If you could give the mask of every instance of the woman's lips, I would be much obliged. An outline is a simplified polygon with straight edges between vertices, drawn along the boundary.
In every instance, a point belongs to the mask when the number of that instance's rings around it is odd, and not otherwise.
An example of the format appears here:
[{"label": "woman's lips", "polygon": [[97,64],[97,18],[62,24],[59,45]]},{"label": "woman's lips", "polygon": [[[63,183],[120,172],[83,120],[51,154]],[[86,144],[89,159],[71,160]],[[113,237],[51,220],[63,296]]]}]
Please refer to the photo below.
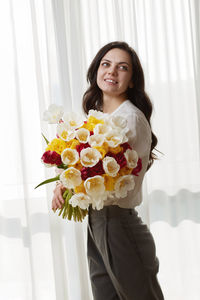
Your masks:
[{"label": "woman's lips", "polygon": [[107,84],[112,85],[116,85],[117,83],[117,82],[111,79],[106,79],[104,80]]}]

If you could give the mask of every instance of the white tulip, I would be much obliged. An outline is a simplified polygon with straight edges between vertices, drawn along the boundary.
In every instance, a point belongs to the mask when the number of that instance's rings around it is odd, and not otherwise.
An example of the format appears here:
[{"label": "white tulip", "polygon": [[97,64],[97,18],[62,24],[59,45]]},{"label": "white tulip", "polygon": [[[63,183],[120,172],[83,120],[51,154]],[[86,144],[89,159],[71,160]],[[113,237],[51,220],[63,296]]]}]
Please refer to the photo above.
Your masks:
[{"label": "white tulip", "polygon": [[44,111],[43,116],[43,120],[48,122],[50,124],[55,124],[59,122],[62,117],[64,113],[64,110],[62,106],[59,106],[55,104],[53,104],[48,107],[48,110]]},{"label": "white tulip", "polygon": [[115,194],[117,198],[123,198],[127,196],[128,191],[129,191],[135,188],[135,183],[133,175],[125,175],[118,178],[115,184]]},{"label": "white tulip", "polygon": [[84,116],[78,113],[74,112],[69,112],[71,113],[65,113],[63,117],[63,120],[72,128],[70,129],[75,129],[82,126],[84,123],[84,118],[85,120]]},{"label": "white tulip", "polygon": [[[106,119],[105,125],[108,125],[106,126],[111,127],[111,129],[115,131],[119,131],[121,133],[119,134],[126,135],[129,131],[129,129],[127,125],[127,121],[124,117],[117,115],[116,116],[112,116],[108,119]],[[127,142],[127,137],[126,140]],[[124,140],[123,142],[125,142]]]},{"label": "white tulip", "polygon": [[90,177],[85,180],[84,185],[86,191],[88,195],[95,199],[100,199],[100,195],[103,195],[105,192],[104,178],[102,176],[96,175],[97,176]]},{"label": "white tulip", "polygon": [[81,129],[76,130],[76,137],[79,141],[81,143],[87,143],[90,136],[90,132],[89,130],[84,128],[79,128]]},{"label": "white tulip", "polygon": [[57,124],[57,133],[59,137],[65,141],[69,141],[73,139],[74,139],[76,133],[75,130],[71,129],[69,125],[70,124],[68,124],[64,122]]},{"label": "white tulip", "polygon": [[106,156],[103,160],[103,167],[105,171],[105,173],[109,175],[110,176],[115,177],[117,174],[120,168],[120,166],[117,162],[113,157]]},{"label": "white tulip", "polygon": [[109,133],[112,129],[111,126],[110,126],[106,124],[102,124],[100,123],[96,125],[94,129],[94,133],[95,135],[97,134],[101,134],[105,135]]},{"label": "white tulip", "polygon": [[123,142],[124,138],[124,135],[120,133],[121,132],[117,130],[113,130],[111,131],[107,134],[106,135],[106,142],[107,142],[109,146],[114,148],[116,147]]},{"label": "white tulip", "polygon": [[60,180],[61,182],[65,187],[70,189],[80,185],[82,181],[81,174],[81,172],[73,167],[71,167],[62,172],[62,174],[60,176]]},{"label": "white tulip", "polygon": [[92,199],[92,208],[95,209],[99,210],[103,208],[104,204],[104,203],[103,199]]},{"label": "white tulip", "polygon": [[111,127],[116,127],[121,129],[125,129],[127,126],[127,121],[124,117],[117,115],[116,116],[112,116],[109,120],[111,125],[113,126]]},{"label": "white tulip", "polygon": [[88,116],[88,117],[92,116],[99,120],[104,119],[108,117],[108,114],[98,111],[91,109],[90,111],[89,109]]},{"label": "white tulip", "polygon": [[107,191],[103,191],[105,192],[99,195],[96,194],[93,198],[91,197],[92,208],[95,209],[99,210],[103,208],[105,203],[105,202],[110,194],[111,193]]},{"label": "white tulip", "polygon": [[138,156],[137,152],[136,151],[131,149],[127,149],[125,153],[124,154],[125,157],[127,161],[127,166],[130,168],[135,168],[137,166]]},{"label": "white tulip", "polygon": [[97,164],[102,157],[100,152],[96,149],[88,147],[88,148],[83,149],[80,153],[80,160],[82,165],[86,167],[92,167]]},{"label": "white tulip", "polygon": [[105,136],[102,134],[93,134],[95,135],[91,135],[89,138],[88,144],[89,143],[91,147],[101,147],[103,144],[105,140]]},{"label": "white tulip", "polygon": [[82,209],[88,209],[89,205],[91,202],[91,200],[89,196],[83,193],[78,193],[76,194],[75,194],[70,198],[69,203],[74,207],[78,206]]},{"label": "white tulip", "polygon": [[79,154],[76,149],[74,149],[66,148],[61,154],[61,158],[63,163],[67,165],[73,165],[77,163],[79,159]]}]

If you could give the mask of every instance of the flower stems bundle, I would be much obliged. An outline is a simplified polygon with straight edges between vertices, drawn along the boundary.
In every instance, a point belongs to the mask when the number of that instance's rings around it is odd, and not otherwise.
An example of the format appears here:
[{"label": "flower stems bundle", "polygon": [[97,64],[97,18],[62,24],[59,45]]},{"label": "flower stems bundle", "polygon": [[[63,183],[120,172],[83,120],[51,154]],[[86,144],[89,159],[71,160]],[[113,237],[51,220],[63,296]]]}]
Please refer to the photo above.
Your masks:
[{"label": "flower stems bundle", "polygon": [[[62,218],[65,219],[71,220],[73,216],[74,221],[78,221],[82,222],[82,221],[84,218],[88,213],[87,209],[84,210],[79,207],[80,206],[73,207],[69,202],[73,194],[68,190],[66,190],[63,195],[64,203],[61,208],[59,213],[58,216],[62,215]],[[55,209],[54,213],[56,211]]]}]

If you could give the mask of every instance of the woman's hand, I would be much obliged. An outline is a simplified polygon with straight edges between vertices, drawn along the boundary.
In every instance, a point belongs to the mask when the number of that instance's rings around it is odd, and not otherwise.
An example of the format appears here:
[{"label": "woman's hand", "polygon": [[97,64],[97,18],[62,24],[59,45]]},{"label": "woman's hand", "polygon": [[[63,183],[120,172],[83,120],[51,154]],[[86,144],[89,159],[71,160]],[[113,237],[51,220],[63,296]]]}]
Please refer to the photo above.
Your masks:
[{"label": "woman's hand", "polygon": [[56,211],[59,208],[61,208],[64,202],[64,200],[62,196],[64,192],[67,189],[60,183],[58,183],[55,188],[53,192],[54,192],[54,195],[52,201],[52,210]]}]

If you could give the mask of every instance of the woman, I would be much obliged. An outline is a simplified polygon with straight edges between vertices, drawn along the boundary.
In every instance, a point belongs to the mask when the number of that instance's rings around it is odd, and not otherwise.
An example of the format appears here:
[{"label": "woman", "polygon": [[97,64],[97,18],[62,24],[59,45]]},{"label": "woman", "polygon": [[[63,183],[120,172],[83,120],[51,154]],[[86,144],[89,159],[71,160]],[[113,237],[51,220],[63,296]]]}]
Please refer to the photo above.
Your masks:
[{"label": "woman", "polygon": [[[157,280],[157,275],[159,267],[159,263],[155,251],[155,244],[152,235],[147,227],[138,216],[135,207],[141,203],[142,199],[142,183],[145,173],[151,166],[156,156],[152,151],[157,144],[157,139],[151,130],[150,118],[152,113],[152,105],[150,100],[144,90],[144,74],[138,57],[135,51],[125,42],[112,42],[101,48],[95,57],[90,66],[87,74],[87,78],[90,85],[83,97],[83,108],[86,113],[91,109],[99,110],[112,116],[119,115],[126,118],[129,131],[129,143],[133,149],[137,151],[138,155],[142,161],[142,169],[135,178],[135,188],[125,198],[117,199],[108,199],[105,203],[104,209],[98,210],[93,210],[91,206],[89,209],[88,230],[88,261],[93,295],[95,300],[110,300],[114,299],[127,300],[160,300],[164,299],[161,289]],[[59,184],[54,191],[54,196],[52,202],[52,208],[57,209],[63,202],[62,195],[64,188]]]}]

